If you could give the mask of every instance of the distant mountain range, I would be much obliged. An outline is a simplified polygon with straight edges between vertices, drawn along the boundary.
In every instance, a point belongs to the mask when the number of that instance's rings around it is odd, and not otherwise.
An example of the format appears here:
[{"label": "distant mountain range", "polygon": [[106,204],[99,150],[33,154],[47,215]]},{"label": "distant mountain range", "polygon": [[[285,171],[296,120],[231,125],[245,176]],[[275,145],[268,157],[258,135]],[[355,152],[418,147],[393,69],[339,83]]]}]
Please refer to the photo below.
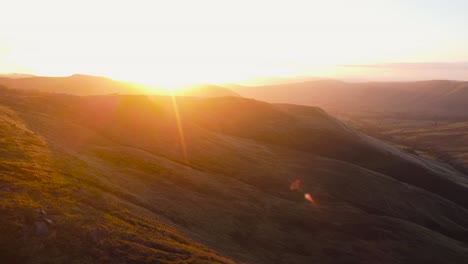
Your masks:
[{"label": "distant mountain range", "polygon": [[242,96],[272,102],[319,106],[334,113],[358,115],[367,115],[375,113],[410,118],[443,119],[468,120],[468,112],[466,108],[468,100],[468,82],[442,80],[407,82],[377,82],[351,83],[334,80],[318,80],[312,81],[274,85],[254,86],[235,86],[229,87]]},{"label": "distant mountain range", "polygon": [[0,74],[0,77],[13,78],[26,78],[35,77],[35,76],[30,74],[16,73],[7,73],[5,74]]},{"label": "distant mountain range", "polygon": [[[62,77],[24,76],[21,78],[12,78],[12,74],[5,77],[0,77],[0,85],[11,89],[32,90],[45,92],[69,94],[80,95],[124,94],[168,94],[167,89],[141,84],[129,82],[118,81],[103,77],[78,74]],[[176,95],[197,96],[205,97],[222,96],[239,96],[234,92],[221,86],[211,85],[194,85],[181,88],[175,92]]]}]

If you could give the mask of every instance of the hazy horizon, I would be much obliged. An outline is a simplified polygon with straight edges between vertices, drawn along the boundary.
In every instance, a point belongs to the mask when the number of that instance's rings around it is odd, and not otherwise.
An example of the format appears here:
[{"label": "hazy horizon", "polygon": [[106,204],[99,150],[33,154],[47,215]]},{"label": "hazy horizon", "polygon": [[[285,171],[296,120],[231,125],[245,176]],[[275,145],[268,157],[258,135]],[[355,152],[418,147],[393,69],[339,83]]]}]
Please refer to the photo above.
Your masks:
[{"label": "hazy horizon", "polygon": [[312,76],[326,78],[364,80],[396,80],[447,79],[468,80],[468,74],[464,72],[468,61],[468,34],[460,34],[468,19],[462,11],[468,9],[468,4],[463,1],[376,1],[291,1],[283,2],[257,1],[239,1],[227,3],[207,0],[194,2],[178,1],[163,3],[142,0],[129,2],[121,1],[73,1],[65,3],[61,1],[48,0],[39,2],[19,1],[9,3],[5,13],[0,19],[0,72],[15,72],[51,76],[60,76],[80,73],[110,77],[114,79],[161,85],[177,85],[197,83],[227,83],[262,77]]},{"label": "hazy horizon", "polygon": [[[232,80],[229,82],[198,82],[182,83],[179,85],[168,85],[171,86],[179,86],[205,84],[230,84],[228,83],[243,85],[263,85],[280,84],[319,80],[336,80],[346,82],[408,82],[438,80],[468,81],[468,62],[461,62],[457,63],[399,63],[377,64],[360,64],[338,65],[330,66],[330,68],[341,69],[342,75],[333,74],[318,76],[320,75],[313,75],[297,74],[272,76],[262,75],[258,75],[243,79]],[[29,72],[0,72],[0,76],[17,78],[32,77],[67,77],[75,75],[87,75],[99,77],[104,77],[119,81],[147,84],[143,81],[127,79],[112,76],[100,75],[91,73],[75,72],[68,74],[46,75],[36,74]],[[164,82],[159,83],[156,79],[152,84],[157,87],[164,87]]]}]

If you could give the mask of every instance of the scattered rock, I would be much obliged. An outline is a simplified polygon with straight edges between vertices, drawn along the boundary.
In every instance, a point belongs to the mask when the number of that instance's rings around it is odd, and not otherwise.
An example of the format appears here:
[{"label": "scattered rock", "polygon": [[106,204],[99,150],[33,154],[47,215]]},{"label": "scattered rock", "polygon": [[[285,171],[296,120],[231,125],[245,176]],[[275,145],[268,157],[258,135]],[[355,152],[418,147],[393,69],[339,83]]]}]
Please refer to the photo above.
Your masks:
[{"label": "scattered rock", "polygon": [[38,221],[34,223],[35,227],[35,234],[39,236],[43,236],[43,237],[48,235],[49,233],[49,229],[46,223],[45,223],[41,221]]},{"label": "scattered rock", "polygon": [[45,217],[43,217],[44,222],[49,225],[52,225],[53,223],[54,222],[50,219]]}]

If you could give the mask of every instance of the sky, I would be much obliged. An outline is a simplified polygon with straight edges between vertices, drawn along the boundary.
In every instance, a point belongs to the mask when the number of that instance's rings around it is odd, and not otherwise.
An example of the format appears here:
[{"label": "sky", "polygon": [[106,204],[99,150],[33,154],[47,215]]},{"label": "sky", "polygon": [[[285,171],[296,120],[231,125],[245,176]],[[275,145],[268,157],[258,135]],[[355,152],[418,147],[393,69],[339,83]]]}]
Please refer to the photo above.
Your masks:
[{"label": "sky", "polygon": [[242,0],[154,1],[135,0],[129,1],[86,0],[72,1],[45,0],[37,1],[14,0],[3,2],[0,20],[0,72],[8,73],[15,72],[57,76],[79,73],[107,76],[115,79],[141,82],[150,84],[175,85],[199,82],[233,82],[260,76],[312,76],[329,78],[390,80],[433,79],[468,79],[468,30],[467,1],[461,0],[385,0],[269,1]]}]

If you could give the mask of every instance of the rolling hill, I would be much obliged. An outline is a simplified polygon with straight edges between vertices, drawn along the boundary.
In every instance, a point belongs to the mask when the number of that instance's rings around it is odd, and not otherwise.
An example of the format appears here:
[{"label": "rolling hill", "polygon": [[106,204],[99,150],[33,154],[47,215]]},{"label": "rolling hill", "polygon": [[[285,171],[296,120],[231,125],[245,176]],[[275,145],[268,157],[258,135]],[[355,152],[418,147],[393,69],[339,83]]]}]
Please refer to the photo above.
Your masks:
[{"label": "rolling hill", "polygon": [[319,108],[286,104],[274,104],[238,97],[216,97],[210,98],[125,95],[80,96],[6,89],[0,89],[0,229],[4,235],[0,237],[0,258],[11,263],[462,263],[468,259],[468,177],[446,165],[408,153],[348,127]]}]

